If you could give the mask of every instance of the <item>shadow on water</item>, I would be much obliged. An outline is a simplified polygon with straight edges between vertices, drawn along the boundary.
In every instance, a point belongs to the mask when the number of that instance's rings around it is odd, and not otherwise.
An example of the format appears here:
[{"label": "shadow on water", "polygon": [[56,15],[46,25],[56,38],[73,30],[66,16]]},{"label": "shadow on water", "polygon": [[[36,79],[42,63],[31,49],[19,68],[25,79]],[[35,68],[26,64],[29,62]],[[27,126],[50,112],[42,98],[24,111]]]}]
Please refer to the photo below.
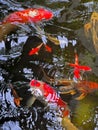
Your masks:
[{"label": "shadow on water", "polygon": [[[50,21],[45,22],[41,23],[44,30],[52,36],[57,38],[59,36],[63,37],[64,35],[67,39],[68,45],[66,45],[62,53],[62,48],[58,45],[54,44],[51,40],[47,39],[47,43],[52,49],[52,53],[46,51],[44,45],[40,50],[38,55],[34,55],[30,56],[28,55],[29,51],[42,43],[42,41],[35,32],[36,30],[32,32],[26,31],[21,27],[17,30],[11,33],[7,37],[7,42],[6,40],[8,50],[5,49],[5,41],[0,42],[0,130],[33,130],[31,129],[38,130],[64,130],[58,118],[56,109],[51,110],[44,106],[40,101],[36,100],[32,106],[33,107],[27,107],[26,104],[27,100],[32,97],[29,91],[28,92],[29,87],[28,85],[31,79],[45,80],[43,72],[41,68],[43,67],[45,71],[49,76],[53,78],[55,69],[60,70],[59,76],[55,78],[61,78],[61,72],[65,78],[67,74],[70,69],[68,66],[65,66],[65,62],[74,63],[74,50],[76,49],[78,53],[79,57],[79,61],[81,65],[86,65],[91,67],[92,71],[89,73],[87,73],[87,79],[98,83],[98,55],[95,50],[92,39],[87,39],[84,32],[84,24],[88,22],[90,18],[91,14],[94,10],[94,9],[98,10],[96,3],[98,4],[96,0],[94,4],[94,2],[90,0],[86,1],[82,0],[66,0],[57,0],[33,1],[35,0],[27,1],[20,0],[15,1],[11,0],[0,0],[0,20],[2,21],[5,16],[12,12],[30,7],[44,7],[53,11],[55,17]],[[69,107],[71,110],[71,119],[74,124],[81,130],[87,130],[85,129],[94,130],[98,130],[98,103],[96,99],[98,98],[98,92],[96,91],[87,95],[84,99],[79,101],[75,100],[75,96],[70,94],[60,95],[63,100],[68,103]],[[15,104],[13,94],[11,89],[8,84],[11,83],[21,99],[22,97],[21,104],[18,108]],[[30,25],[27,25],[28,29],[30,29]],[[61,60],[61,59],[63,57],[63,64]],[[59,65],[64,65],[63,67]]]}]

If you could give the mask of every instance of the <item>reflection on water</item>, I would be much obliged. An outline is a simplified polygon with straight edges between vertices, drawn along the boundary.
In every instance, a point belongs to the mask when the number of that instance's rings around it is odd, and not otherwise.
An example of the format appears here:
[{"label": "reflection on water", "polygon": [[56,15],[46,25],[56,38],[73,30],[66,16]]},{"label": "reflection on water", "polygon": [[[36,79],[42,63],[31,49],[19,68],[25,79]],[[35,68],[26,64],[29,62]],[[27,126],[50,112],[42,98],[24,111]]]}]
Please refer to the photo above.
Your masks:
[{"label": "reflection on water", "polygon": [[[41,23],[43,29],[42,34],[44,31],[44,36],[49,33],[51,36],[64,41],[64,44],[55,44],[51,41],[55,39],[49,40],[48,36],[42,38],[47,41],[47,45],[51,46],[53,53],[46,52],[44,48],[41,48],[38,55],[29,56],[28,53],[30,50],[40,44],[43,41],[37,35],[41,32],[36,32],[36,29],[32,30],[34,26],[28,25],[24,26],[20,25],[18,30],[8,35],[8,39],[6,42],[11,44],[11,49],[7,50],[5,48],[5,41],[0,42],[0,103],[0,130],[13,130],[13,128],[16,130],[32,130],[30,129],[39,130],[54,130],[52,129],[59,130],[63,129],[60,123],[60,120],[57,119],[57,113],[54,109],[52,110],[44,107],[40,102],[36,101],[33,105],[33,107],[28,108],[24,105],[26,105],[27,98],[30,98],[30,94],[27,90],[28,86],[27,85],[32,78],[35,78],[40,80],[45,78],[40,67],[42,66],[47,74],[55,78],[55,80],[66,77],[68,73],[72,71],[69,66],[67,68],[65,62],[74,63],[74,51],[76,48],[79,55],[79,61],[81,65],[91,66],[93,72],[87,73],[87,79],[98,83],[98,55],[95,51],[92,41],[87,39],[84,32],[84,24],[89,22],[91,15],[93,11],[98,9],[97,5],[98,3],[91,0],[87,1],[81,0],[54,0],[36,1],[32,0],[28,2],[29,1],[18,0],[20,1],[10,0],[0,0],[0,22],[6,16],[10,13],[17,10],[21,10],[25,8],[36,6],[38,7],[42,6],[53,11],[55,17],[50,21]],[[81,101],[76,101],[73,95],[67,94],[69,95],[61,95],[62,99],[68,102],[68,104],[71,110],[71,119],[74,124],[81,130],[87,130],[85,129],[94,130],[98,130],[98,104],[96,99],[98,98],[98,91],[90,94]],[[16,107],[14,103],[14,99],[10,89],[11,88],[6,84],[10,82],[13,84],[15,89],[18,93],[23,99],[20,107]]]}]

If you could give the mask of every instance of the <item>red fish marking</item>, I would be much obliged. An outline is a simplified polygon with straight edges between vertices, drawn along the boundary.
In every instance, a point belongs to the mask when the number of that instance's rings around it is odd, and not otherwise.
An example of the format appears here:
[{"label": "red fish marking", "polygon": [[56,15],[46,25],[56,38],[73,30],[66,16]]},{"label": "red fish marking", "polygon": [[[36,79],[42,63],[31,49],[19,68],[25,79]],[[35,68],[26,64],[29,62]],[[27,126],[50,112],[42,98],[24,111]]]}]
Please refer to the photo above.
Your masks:
[{"label": "red fish marking", "polygon": [[22,23],[35,22],[33,23],[39,22],[43,20],[49,20],[53,17],[53,13],[50,11],[43,8],[29,8],[31,9],[27,9],[19,11],[12,13],[5,18],[2,23],[10,23],[15,24]]},{"label": "red fish marking", "polygon": [[42,103],[44,101],[45,104],[50,103],[54,103],[59,107],[62,112],[62,116],[65,117],[65,116],[69,116],[69,114],[70,112],[66,102],[63,101],[52,87],[44,82],[37,80],[33,79],[32,81],[31,79],[30,85],[31,89],[30,87],[31,92],[37,99],[41,101],[42,100],[43,100]]},{"label": "red fish marking", "polygon": [[92,70],[89,66],[85,66],[79,65],[79,59],[77,53],[75,53],[75,63],[73,64],[74,63],[69,63],[69,66],[74,67],[74,73],[73,71],[74,75],[74,78],[79,79],[80,79],[81,76],[80,71],[85,71],[83,72],[87,71],[91,71]]}]

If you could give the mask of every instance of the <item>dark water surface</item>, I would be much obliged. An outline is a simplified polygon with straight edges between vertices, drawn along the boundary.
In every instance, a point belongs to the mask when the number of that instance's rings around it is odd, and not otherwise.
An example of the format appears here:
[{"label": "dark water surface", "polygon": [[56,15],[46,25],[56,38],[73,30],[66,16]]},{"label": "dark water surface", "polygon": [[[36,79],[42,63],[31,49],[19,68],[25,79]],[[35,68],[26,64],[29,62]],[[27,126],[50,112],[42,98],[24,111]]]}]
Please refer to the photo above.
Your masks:
[{"label": "dark water surface", "polygon": [[[63,37],[64,35],[67,39],[68,46],[67,44],[63,50],[62,50],[60,46],[55,44],[48,40],[47,44],[53,49],[52,53],[48,52],[43,48],[39,51],[39,55],[28,56],[28,52],[32,49],[31,48],[35,47],[41,43],[41,39],[37,37],[35,30],[30,30],[30,26],[25,26],[10,34],[7,38],[7,44],[11,43],[11,49],[6,50],[4,42],[0,42],[0,86],[1,84],[0,91],[0,130],[63,130],[62,126],[59,122],[57,118],[57,113],[54,111],[44,109],[43,104],[36,100],[32,107],[29,108],[25,107],[27,101],[31,94],[28,91],[28,84],[31,79],[35,78],[43,81],[43,74],[40,68],[41,65],[45,69],[48,74],[52,75],[51,69],[52,70],[57,67],[60,72],[56,78],[60,78],[64,76],[66,77],[69,71],[72,71],[68,68],[64,67],[65,62],[69,62],[74,63],[74,50],[76,49],[79,56],[79,64],[89,66],[92,68],[92,71],[87,73],[87,79],[98,83],[98,55],[95,50],[92,40],[87,40],[84,31],[84,24],[89,22],[91,14],[94,10],[98,11],[98,4],[97,0],[95,2],[90,0],[32,0],[26,1],[28,0],[0,0],[0,21],[2,21],[5,16],[12,12],[23,9],[37,7],[44,7],[49,10],[53,11],[54,15],[53,19],[49,21],[42,22],[41,24],[45,31],[55,37],[59,36]],[[71,110],[71,119],[74,124],[81,130],[98,130],[98,91],[87,95],[83,100],[77,101],[75,100],[74,96],[68,95],[61,95],[62,99],[67,102]],[[23,99],[21,103],[21,107],[16,107],[13,101],[13,97],[8,83],[12,83],[15,89],[19,95]]]}]

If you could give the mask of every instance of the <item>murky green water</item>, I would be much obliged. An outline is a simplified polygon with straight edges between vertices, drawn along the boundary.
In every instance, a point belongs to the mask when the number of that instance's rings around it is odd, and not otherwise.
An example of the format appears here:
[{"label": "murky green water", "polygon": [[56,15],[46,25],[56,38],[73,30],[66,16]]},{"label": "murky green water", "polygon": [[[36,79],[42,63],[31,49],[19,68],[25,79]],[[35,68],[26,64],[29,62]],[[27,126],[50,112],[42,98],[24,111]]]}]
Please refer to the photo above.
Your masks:
[{"label": "murky green water", "polygon": [[[27,99],[30,95],[26,94],[27,88],[22,84],[25,82],[29,82],[33,78],[42,79],[42,75],[39,67],[41,64],[48,72],[54,65],[54,61],[56,58],[57,63],[62,64],[68,62],[74,63],[74,50],[76,49],[79,56],[79,61],[81,65],[86,65],[91,67],[92,71],[87,73],[87,79],[98,83],[98,55],[95,50],[92,40],[87,39],[84,32],[84,24],[89,22],[90,20],[91,13],[98,10],[98,4],[97,0],[95,2],[90,0],[36,0],[32,0],[28,1],[24,0],[19,0],[15,1],[9,0],[0,0],[0,20],[2,21],[5,16],[14,11],[19,10],[30,7],[32,8],[37,6],[37,8],[41,6],[51,10],[55,14],[52,20],[42,23],[43,29],[44,27],[45,32],[49,33],[53,36],[57,37],[58,36],[64,36],[68,39],[68,44],[62,52],[62,50],[59,45],[55,45],[48,40],[48,45],[52,46],[53,51],[51,54],[43,50],[37,55],[32,56],[28,56],[28,53],[31,48],[35,47],[42,41],[34,36],[35,32],[28,32],[28,33],[21,28],[14,33],[10,34],[7,42],[10,41],[12,48],[6,52],[5,49],[4,43],[0,43],[0,79],[0,84],[4,79],[4,81],[14,83],[12,84],[17,84],[15,87],[19,95],[23,98],[22,105],[24,106]],[[63,100],[68,102],[70,108],[72,113],[72,117],[71,118],[73,123],[81,130],[87,130],[85,129],[94,130],[98,130],[98,91],[90,94],[80,101],[75,100],[74,96],[69,95],[61,96]],[[57,124],[55,115],[50,121],[46,118],[49,112],[41,111],[44,106],[37,101],[32,109],[26,110],[22,107],[21,107],[17,114],[15,105],[15,109],[10,111],[12,114],[11,119],[13,122],[13,119],[18,122],[20,122],[21,129],[26,130],[32,130],[30,129],[39,130],[47,130],[45,129],[54,130],[54,129],[59,130],[63,128]],[[1,116],[5,114],[5,117],[7,117],[7,113],[5,113],[7,108],[0,104],[5,111],[1,110],[3,113],[0,113]],[[3,116],[3,120],[1,125],[2,127],[2,123],[7,127],[6,122],[10,120],[8,119],[5,120]],[[69,68],[65,68],[63,72],[65,76],[67,74]],[[55,125],[53,128],[52,120],[55,120]],[[4,86],[4,93],[8,89]],[[19,113],[21,118],[22,119],[17,119]],[[17,115],[13,118],[13,110],[15,114]],[[59,60],[63,57],[63,63]],[[39,118],[36,120],[36,115],[37,113]],[[20,128],[13,128],[16,130],[20,130]],[[8,109],[10,109],[10,105],[8,105]],[[32,114],[32,110],[35,114],[35,115]],[[59,70],[60,66],[58,65]],[[14,126],[14,123],[11,124]]]}]

